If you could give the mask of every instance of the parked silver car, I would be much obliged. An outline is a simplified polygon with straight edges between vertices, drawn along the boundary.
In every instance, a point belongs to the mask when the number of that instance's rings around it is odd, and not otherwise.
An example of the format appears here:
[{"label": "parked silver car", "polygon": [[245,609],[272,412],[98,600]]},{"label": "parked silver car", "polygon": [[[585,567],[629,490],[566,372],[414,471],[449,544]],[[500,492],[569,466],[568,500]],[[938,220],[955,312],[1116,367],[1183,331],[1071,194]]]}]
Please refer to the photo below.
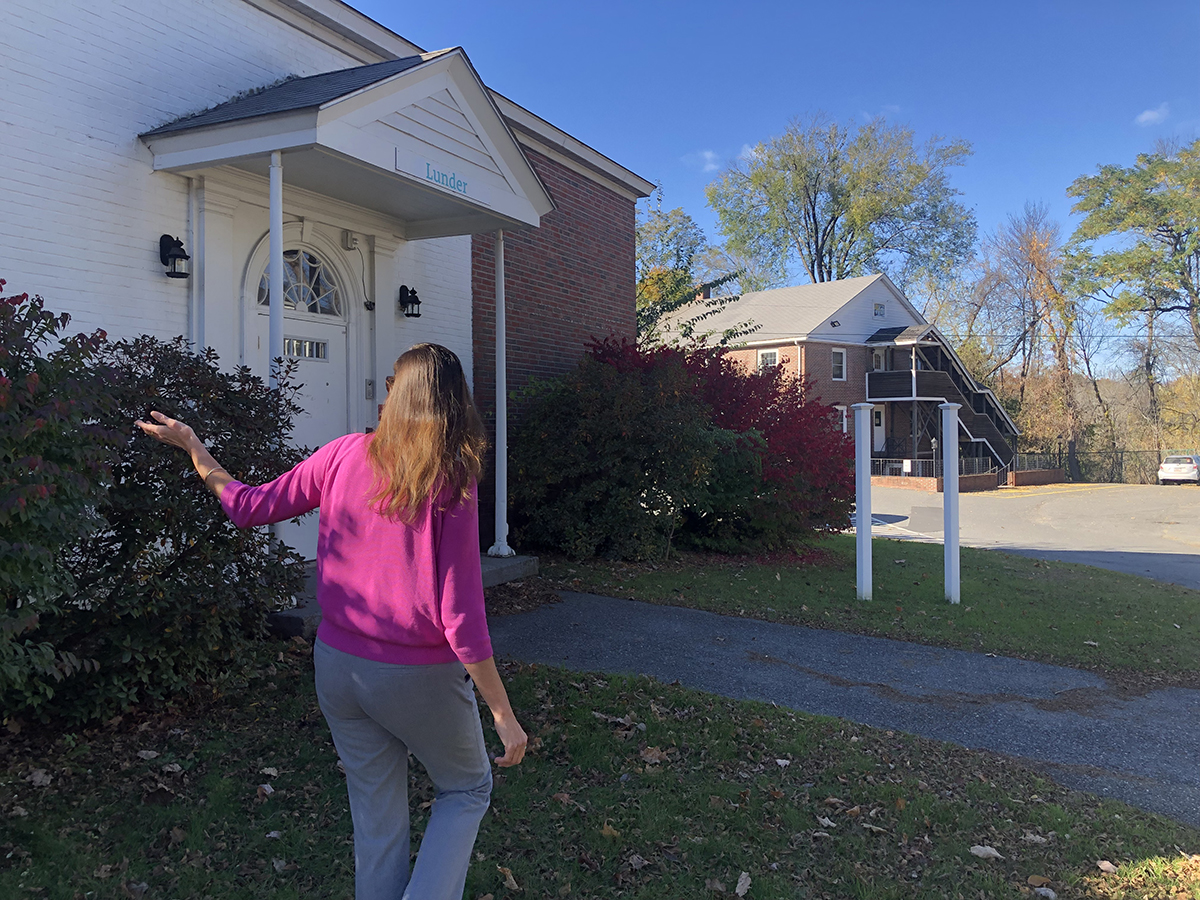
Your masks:
[{"label": "parked silver car", "polygon": [[1200,484],[1200,456],[1186,455],[1175,455],[1164,458],[1158,470],[1158,482],[1162,484],[1190,482],[1194,484]]}]

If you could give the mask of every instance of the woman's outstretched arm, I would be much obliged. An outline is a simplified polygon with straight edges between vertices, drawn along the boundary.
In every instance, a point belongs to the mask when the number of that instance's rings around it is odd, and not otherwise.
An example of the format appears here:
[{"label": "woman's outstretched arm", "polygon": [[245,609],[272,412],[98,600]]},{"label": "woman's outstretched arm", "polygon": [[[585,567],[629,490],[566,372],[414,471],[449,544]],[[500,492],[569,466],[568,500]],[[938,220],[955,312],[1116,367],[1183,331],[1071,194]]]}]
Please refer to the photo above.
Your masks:
[{"label": "woman's outstretched arm", "polygon": [[147,434],[164,443],[178,447],[189,453],[193,465],[207,487],[219,498],[227,485],[235,479],[214,459],[205,446],[199,439],[192,428],[157,411],[152,411],[150,415],[154,422],[136,421],[136,425]]}]

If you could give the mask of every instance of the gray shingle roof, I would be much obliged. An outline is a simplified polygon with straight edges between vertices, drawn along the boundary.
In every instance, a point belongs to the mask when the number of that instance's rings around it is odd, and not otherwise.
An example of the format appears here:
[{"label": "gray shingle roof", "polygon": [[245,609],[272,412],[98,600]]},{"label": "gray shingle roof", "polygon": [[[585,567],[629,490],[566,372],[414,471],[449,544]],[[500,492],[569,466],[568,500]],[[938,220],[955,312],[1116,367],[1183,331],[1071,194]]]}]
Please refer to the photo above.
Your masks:
[{"label": "gray shingle roof", "polygon": [[[746,293],[712,317],[703,321],[701,331],[723,332],[749,319],[759,326],[746,340],[760,341],[798,337],[814,331],[829,317],[882,276],[870,275],[827,282]],[[683,319],[696,313],[698,306],[690,305],[680,310],[672,319]]]},{"label": "gray shingle roof", "polygon": [[186,116],[144,133],[142,137],[154,136],[251,118],[316,107],[417,66],[447,51],[409,57],[303,77],[295,77],[230,100],[204,111]]}]

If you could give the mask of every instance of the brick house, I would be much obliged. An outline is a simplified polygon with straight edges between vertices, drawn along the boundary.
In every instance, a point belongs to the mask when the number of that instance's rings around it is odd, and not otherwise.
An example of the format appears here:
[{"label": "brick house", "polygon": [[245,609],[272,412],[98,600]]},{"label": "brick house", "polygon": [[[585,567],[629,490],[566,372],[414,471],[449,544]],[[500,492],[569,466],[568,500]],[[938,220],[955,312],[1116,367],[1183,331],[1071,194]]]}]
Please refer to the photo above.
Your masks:
[{"label": "brick house", "polygon": [[[944,336],[930,324],[887,277],[881,274],[745,294],[702,323],[702,328],[717,333],[750,321],[755,330],[727,353],[749,369],[778,365],[806,380],[812,397],[835,408],[843,431],[852,427],[850,406],[871,401],[872,450],[881,474],[901,474],[905,461],[934,460],[934,440],[940,439],[939,403],[960,403],[960,457],[979,460],[982,468],[1002,468],[1012,463],[1019,431],[991,390],[975,382]],[[918,468],[909,462],[908,472]]]},{"label": "brick house", "polygon": [[[0,167],[0,273],[11,291],[41,292],[52,310],[70,312],[76,329],[104,328],[113,337],[185,335],[196,348],[214,348],[225,366],[245,365],[265,378],[272,358],[297,359],[307,415],[298,422],[296,439],[308,447],[375,425],[383,380],[399,352],[420,340],[446,344],[461,357],[490,426],[504,433],[505,409],[497,400],[497,345],[504,336],[508,387],[573,366],[589,337],[635,334],[634,205],[653,185],[486,85],[462,48],[429,52],[337,0],[214,0],[169,9],[147,0],[64,6],[35,0],[5,0],[0,17],[8,46],[0,104],[6,163]],[[312,552],[316,521],[281,527],[288,542]],[[167,277],[180,251],[188,256],[181,277]],[[503,336],[496,333],[498,311],[508,322]]]}]

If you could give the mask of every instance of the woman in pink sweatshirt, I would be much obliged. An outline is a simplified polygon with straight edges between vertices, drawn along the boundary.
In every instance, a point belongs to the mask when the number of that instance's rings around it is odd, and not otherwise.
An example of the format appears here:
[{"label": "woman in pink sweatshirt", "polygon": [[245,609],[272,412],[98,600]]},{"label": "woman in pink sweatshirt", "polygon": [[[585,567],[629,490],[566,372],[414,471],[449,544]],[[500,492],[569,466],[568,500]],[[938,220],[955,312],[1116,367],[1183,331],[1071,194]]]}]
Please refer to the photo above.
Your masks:
[{"label": "woman in pink sweatshirt", "polygon": [[[191,428],[158,412],[137,423],[148,435],[188,451],[197,471],[234,523],[243,528],[283,521],[318,508],[317,596],[322,612],[314,653],[318,698],[345,770],[354,830],[356,900],[460,900],[479,823],[489,803],[492,781],[472,681],[489,707],[506,753],[495,762],[509,767],[523,760],[527,739],[512,710],[495,665],[485,617],[479,555],[477,489],[486,439],[458,358],[443,346],[419,343],[396,360],[378,430],[372,435],[351,434],[330,442],[281,477],[259,487],[241,484],[216,462]],[[423,764],[438,790],[417,860],[410,874],[407,757],[410,752]]]}]

